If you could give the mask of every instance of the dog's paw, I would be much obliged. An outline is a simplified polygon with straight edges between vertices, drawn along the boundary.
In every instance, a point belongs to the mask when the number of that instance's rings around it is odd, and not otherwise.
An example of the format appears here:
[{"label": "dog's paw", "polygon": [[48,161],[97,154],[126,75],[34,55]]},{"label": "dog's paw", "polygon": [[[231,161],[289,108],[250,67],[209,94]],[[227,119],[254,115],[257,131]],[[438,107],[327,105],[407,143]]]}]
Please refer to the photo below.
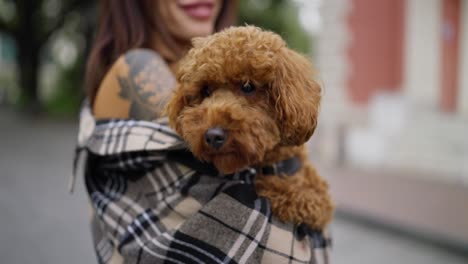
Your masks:
[{"label": "dog's paw", "polygon": [[273,215],[283,222],[291,222],[295,224],[307,224],[311,229],[323,230],[332,218],[334,206],[328,194],[329,193],[319,193],[315,190],[297,186],[296,187],[284,185],[276,185],[275,188],[268,187],[261,183],[257,185],[257,191],[259,195],[267,198],[270,202]]}]

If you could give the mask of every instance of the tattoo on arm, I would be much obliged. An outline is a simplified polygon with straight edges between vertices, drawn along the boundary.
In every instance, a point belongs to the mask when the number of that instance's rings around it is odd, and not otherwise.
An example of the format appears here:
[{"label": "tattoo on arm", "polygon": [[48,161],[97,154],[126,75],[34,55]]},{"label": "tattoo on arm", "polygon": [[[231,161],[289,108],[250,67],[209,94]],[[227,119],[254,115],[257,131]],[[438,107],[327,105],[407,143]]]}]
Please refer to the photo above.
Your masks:
[{"label": "tattoo on arm", "polygon": [[128,76],[117,76],[120,87],[120,91],[119,96],[124,99],[130,101],[129,118],[144,120],[153,120],[160,117],[171,91],[176,85],[175,79],[169,68],[162,58],[154,52],[145,50],[138,50],[129,52],[125,56],[125,61],[129,69]]}]

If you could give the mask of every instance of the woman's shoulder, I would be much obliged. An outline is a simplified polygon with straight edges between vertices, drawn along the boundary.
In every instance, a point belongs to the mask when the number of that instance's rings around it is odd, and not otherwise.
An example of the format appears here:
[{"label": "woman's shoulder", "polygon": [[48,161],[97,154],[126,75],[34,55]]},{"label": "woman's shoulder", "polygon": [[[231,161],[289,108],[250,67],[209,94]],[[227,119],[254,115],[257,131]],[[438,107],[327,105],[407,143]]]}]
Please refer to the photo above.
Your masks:
[{"label": "woman's shoulder", "polygon": [[137,48],[139,49],[132,49],[126,52],[119,57],[111,68],[115,68],[120,71],[126,71],[128,67],[133,70],[137,70],[143,67],[154,66],[170,68],[169,67],[166,62],[159,53],[153,50],[149,49]]},{"label": "woman's shoulder", "polygon": [[176,83],[173,74],[165,61],[157,52],[147,49],[133,49],[120,56],[111,67],[105,76],[99,87],[93,106],[93,110],[95,117],[99,119],[106,118],[127,118],[145,120],[153,120],[161,116],[164,107],[170,94]]}]

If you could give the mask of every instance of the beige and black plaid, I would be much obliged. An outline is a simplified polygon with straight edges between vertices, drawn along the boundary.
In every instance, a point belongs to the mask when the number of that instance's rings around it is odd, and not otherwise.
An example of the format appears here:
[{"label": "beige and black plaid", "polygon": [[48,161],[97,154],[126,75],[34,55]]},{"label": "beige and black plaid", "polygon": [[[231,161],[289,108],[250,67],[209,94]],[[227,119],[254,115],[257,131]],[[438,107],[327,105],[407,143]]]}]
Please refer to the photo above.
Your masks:
[{"label": "beige and black plaid", "polygon": [[86,103],[81,113],[78,148],[87,153],[84,172],[86,186],[93,209],[91,226],[98,263],[290,263],[329,263],[330,239],[321,231],[279,222],[271,213],[268,200],[257,195],[253,183],[256,175],[249,170],[221,177],[213,170],[200,169],[200,163],[184,151],[184,142],[169,128],[164,119],[153,122],[130,120],[109,120],[95,121]]}]

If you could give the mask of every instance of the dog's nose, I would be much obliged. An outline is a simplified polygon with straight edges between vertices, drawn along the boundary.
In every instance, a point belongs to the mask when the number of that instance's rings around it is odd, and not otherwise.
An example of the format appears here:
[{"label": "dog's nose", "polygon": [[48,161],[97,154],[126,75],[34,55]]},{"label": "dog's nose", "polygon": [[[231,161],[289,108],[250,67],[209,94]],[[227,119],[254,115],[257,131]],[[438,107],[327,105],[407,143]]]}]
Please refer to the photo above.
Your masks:
[{"label": "dog's nose", "polygon": [[206,131],[205,136],[205,140],[207,144],[215,149],[219,149],[224,145],[226,138],[226,134],[224,130],[218,127],[214,127],[216,128],[211,128]]}]

